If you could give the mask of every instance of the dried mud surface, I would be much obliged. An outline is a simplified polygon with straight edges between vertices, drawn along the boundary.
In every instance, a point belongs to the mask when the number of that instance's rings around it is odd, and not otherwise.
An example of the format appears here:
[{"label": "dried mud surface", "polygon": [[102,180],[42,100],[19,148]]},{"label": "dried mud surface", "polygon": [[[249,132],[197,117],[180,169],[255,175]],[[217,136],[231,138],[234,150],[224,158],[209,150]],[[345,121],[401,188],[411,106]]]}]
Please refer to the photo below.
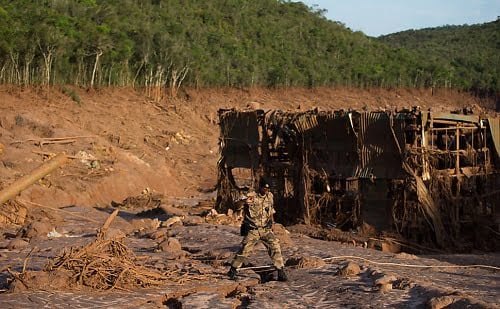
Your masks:
[{"label": "dried mud surface", "polygon": [[[15,200],[14,208],[27,207],[24,222],[17,224],[0,224],[0,307],[5,308],[72,307],[77,308],[246,308],[382,308],[462,308],[467,307],[488,308],[497,307],[500,302],[498,291],[500,255],[496,253],[413,255],[384,252],[344,243],[312,239],[294,228],[292,234],[277,226],[290,276],[289,282],[274,281],[267,270],[241,270],[238,281],[227,280],[228,265],[241,242],[237,218],[209,211],[213,202],[218,154],[217,110],[221,108],[306,109],[390,109],[415,106],[447,111],[471,106],[475,112],[493,113],[493,102],[483,101],[457,92],[408,90],[292,89],[286,90],[232,89],[185,90],[179,98],[155,102],[130,89],[108,89],[93,91],[75,89],[81,99],[77,102],[56,90],[24,89],[2,86],[0,90],[0,189],[5,188],[62,150],[73,158],[70,162],[23,191]],[[46,265],[68,249],[85,247],[95,240],[97,232],[113,209],[121,209],[107,232],[107,237],[119,240],[135,256],[137,265],[163,276],[160,283],[145,287],[113,284],[111,289],[96,289],[77,282],[73,270],[46,272]],[[270,261],[263,246],[258,246],[246,266],[268,265]],[[459,267],[473,264],[489,265],[495,268]]]}]

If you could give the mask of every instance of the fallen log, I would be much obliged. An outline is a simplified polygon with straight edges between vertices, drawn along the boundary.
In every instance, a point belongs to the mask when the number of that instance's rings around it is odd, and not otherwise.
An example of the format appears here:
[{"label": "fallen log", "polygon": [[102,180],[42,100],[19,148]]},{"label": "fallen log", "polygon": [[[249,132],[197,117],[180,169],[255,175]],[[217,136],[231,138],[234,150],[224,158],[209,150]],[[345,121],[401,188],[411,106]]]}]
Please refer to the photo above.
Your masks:
[{"label": "fallen log", "polygon": [[0,191],[0,205],[1,205],[10,199],[14,197],[22,191],[37,181],[63,165],[68,161],[68,157],[65,153],[61,153],[46,163],[40,166],[34,170],[29,174],[24,176],[16,181],[8,187]]}]

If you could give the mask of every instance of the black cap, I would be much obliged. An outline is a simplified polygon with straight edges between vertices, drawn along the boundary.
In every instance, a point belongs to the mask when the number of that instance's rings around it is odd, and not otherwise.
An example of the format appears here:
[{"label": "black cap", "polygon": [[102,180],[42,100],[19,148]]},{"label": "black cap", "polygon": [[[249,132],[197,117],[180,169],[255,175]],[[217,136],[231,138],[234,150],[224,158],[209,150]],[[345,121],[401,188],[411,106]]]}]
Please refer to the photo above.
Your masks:
[{"label": "black cap", "polygon": [[261,188],[270,188],[270,186],[268,182],[263,178],[261,179],[259,184]]}]

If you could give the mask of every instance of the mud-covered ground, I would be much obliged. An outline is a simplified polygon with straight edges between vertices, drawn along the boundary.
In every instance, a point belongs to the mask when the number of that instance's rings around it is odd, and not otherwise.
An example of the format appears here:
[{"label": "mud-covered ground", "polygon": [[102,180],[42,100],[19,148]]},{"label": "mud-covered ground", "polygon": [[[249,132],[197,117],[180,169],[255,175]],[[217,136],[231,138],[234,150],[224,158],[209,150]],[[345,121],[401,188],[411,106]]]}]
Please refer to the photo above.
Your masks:
[{"label": "mud-covered ground", "polygon": [[[240,243],[238,222],[234,216],[210,213],[217,176],[218,142],[217,112],[218,108],[310,109],[398,109],[417,105],[438,110],[472,109],[477,113],[495,114],[492,101],[482,100],[458,92],[417,90],[289,89],[285,90],[231,89],[185,90],[178,99],[165,98],[157,103],[130,89],[75,90],[78,101],[55,88],[48,93],[43,89],[24,89],[2,86],[0,90],[0,189],[4,189],[62,151],[71,157],[71,161],[25,189],[11,201],[0,206],[3,212],[15,209],[15,216],[6,216],[16,224],[5,222],[4,212],[0,221],[0,308],[7,308],[182,308],[245,308],[309,308],[313,307],[370,308],[476,307],[491,308],[500,303],[498,292],[500,258],[498,253],[416,255],[385,252],[367,248],[362,244],[342,243],[309,238],[303,225],[276,229],[281,241],[290,279],[286,282],[273,281],[266,269],[247,269],[240,272],[238,282],[227,279],[228,265]],[[129,255],[135,264],[127,264],[129,269],[120,269],[118,276],[131,276],[129,270],[159,273],[160,283],[143,287],[130,283],[123,285],[111,283],[111,289],[93,288],[85,285],[74,270],[45,271],[47,265],[66,253],[90,246],[96,241],[97,232],[114,208],[120,210],[106,234],[130,250]],[[246,267],[268,265],[270,261],[263,246],[258,246]],[[116,274],[114,266],[97,273],[108,280]],[[120,258],[103,254],[100,258],[119,264]],[[93,263],[84,270],[90,275]]]},{"label": "mud-covered ground", "polygon": [[[451,308],[494,308],[500,301],[498,290],[500,259],[499,253],[419,256],[402,253],[396,254],[335,242],[313,239],[300,233],[290,233],[278,225],[276,231],[280,238],[289,276],[289,282],[278,282],[259,269],[240,270],[237,282],[227,278],[228,265],[241,242],[237,220],[224,215],[215,215],[189,207],[180,209],[176,217],[170,207],[167,212],[137,216],[137,210],[123,208],[111,225],[109,232],[119,231],[123,241],[135,254],[146,268],[173,275],[158,285],[145,288],[130,287],[99,290],[55,280],[47,282],[42,286],[36,286],[37,280],[29,276],[12,284],[10,273],[28,272],[42,273],[46,264],[64,249],[81,247],[94,241],[97,231],[113,209],[73,206],[57,212],[60,216],[47,223],[47,229],[59,232],[49,237],[33,230],[30,243],[21,243],[12,249],[1,249],[0,264],[10,269],[2,272],[0,302],[3,308],[96,308],[100,307],[137,308],[234,308],[239,306],[253,308],[403,308],[441,308],[451,304]],[[270,261],[264,246],[258,246],[249,260],[247,267],[269,265]],[[4,231],[7,236],[0,244],[4,248],[12,246],[12,238],[16,228]],[[179,241],[180,247],[165,245],[166,239]],[[183,218],[167,228],[169,218]],[[461,267],[466,265],[485,265],[480,267]],[[485,268],[489,265],[497,268]]]}]

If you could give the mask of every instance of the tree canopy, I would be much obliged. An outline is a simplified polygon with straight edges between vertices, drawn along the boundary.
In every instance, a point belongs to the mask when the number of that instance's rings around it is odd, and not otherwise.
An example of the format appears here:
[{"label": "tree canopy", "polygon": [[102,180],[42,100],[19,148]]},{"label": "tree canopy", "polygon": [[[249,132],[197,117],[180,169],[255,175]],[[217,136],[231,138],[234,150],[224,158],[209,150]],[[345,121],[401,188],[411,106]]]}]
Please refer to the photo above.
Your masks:
[{"label": "tree canopy", "polygon": [[499,91],[498,73],[498,21],[490,24],[405,32],[376,39],[348,29],[342,23],[326,20],[323,11],[308,7],[304,3],[279,0],[212,0],[208,1],[186,0],[20,0],[14,1],[0,0],[0,83],[27,85],[38,84],[67,84],[90,87],[103,86],[152,86],[176,88],[181,84],[198,87],[228,86],[233,87],[343,86],[364,87],[454,87],[466,89],[478,88]]},{"label": "tree canopy", "polygon": [[389,45],[394,48],[402,48],[416,52],[419,62],[428,64],[425,75],[433,84],[450,86],[480,92],[500,92],[500,18],[495,21],[478,25],[446,26],[416,30],[410,30],[380,37],[380,41]]}]

